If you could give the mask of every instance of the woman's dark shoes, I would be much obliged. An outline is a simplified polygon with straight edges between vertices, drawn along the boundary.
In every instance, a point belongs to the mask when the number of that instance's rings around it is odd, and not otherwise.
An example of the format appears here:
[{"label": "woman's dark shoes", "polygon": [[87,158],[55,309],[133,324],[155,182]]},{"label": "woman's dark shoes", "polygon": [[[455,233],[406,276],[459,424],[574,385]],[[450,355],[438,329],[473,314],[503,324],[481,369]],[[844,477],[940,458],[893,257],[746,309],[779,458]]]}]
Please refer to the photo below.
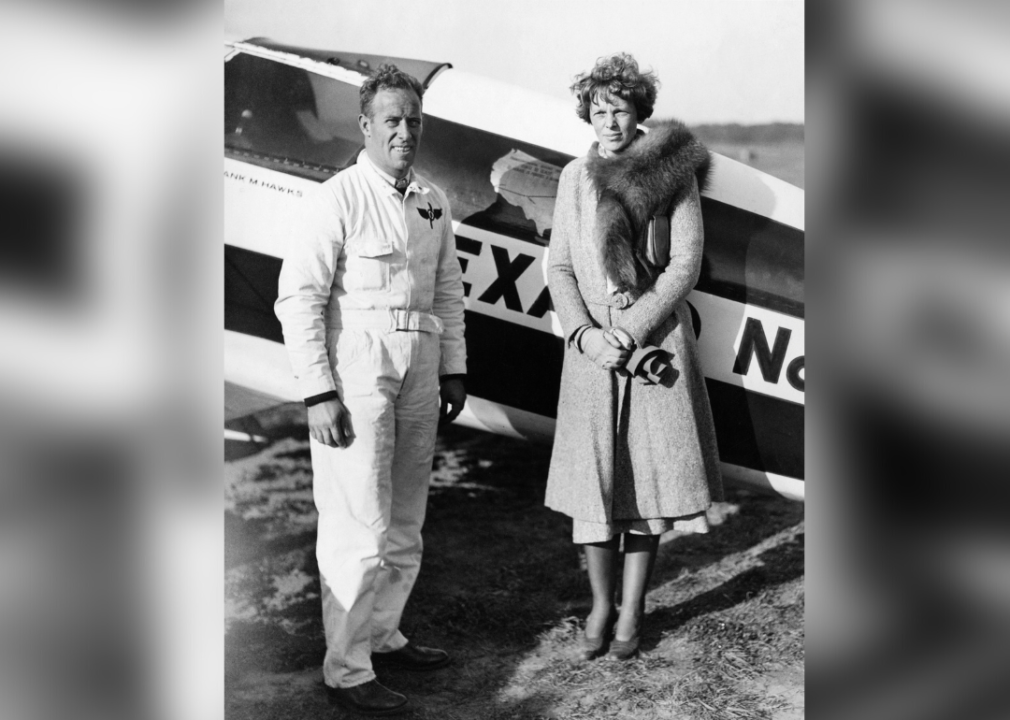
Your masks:
[{"label": "woman's dark shoes", "polygon": [[407,712],[410,708],[406,697],[385,687],[374,679],[365,683],[349,688],[327,688],[329,695],[334,702],[346,709],[362,715],[379,717],[395,715]]},{"label": "woman's dark shoes", "polygon": [[597,637],[593,637],[583,634],[580,639],[580,653],[583,659],[587,660],[591,660],[599,656],[603,651],[607,640],[607,636],[602,634]]},{"label": "woman's dark shoes", "polygon": [[[640,641],[640,625],[644,612],[644,608],[640,608],[638,614],[629,616],[633,619],[633,635],[627,640],[621,640],[617,639],[618,632],[615,628],[615,638],[611,641],[608,656],[615,659],[623,661],[630,659],[638,653]],[[628,627],[627,619],[625,619],[624,630],[627,631]]]},{"label": "woman's dark shoes", "polygon": [[450,658],[446,652],[442,650],[423,647],[407,643],[404,647],[394,651],[382,653],[373,653],[371,657],[374,667],[391,667],[413,671],[425,671],[434,670],[444,667],[450,663]]},{"label": "woman's dark shoes", "polygon": [[611,641],[608,656],[623,661],[627,660],[636,655],[639,649],[639,635],[637,634],[627,641],[622,641],[615,639]]},{"label": "woman's dark shoes", "polygon": [[591,660],[602,654],[611,636],[618,617],[616,613],[612,611],[605,624],[603,630],[599,636],[591,636],[585,631],[580,639],[580,653],[584,660]]}]

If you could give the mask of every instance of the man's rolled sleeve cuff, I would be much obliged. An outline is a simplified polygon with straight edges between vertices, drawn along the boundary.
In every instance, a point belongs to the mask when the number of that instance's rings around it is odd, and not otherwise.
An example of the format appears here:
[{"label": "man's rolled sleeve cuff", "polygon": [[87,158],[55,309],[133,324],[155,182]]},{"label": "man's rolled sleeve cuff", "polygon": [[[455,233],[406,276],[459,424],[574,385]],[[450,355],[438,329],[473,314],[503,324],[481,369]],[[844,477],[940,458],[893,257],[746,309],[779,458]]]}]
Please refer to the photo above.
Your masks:
[{"label": "man's rolled sleeve cuff", "polygon": [[440,375],[439,379],[440,383],[443,383],[450,380],[455,380],[457,379],[463,381],[465,384],[466,377],[467,377],[465,373],[455,373],[451,374],[446,374]]},{"label": "man's rolled sleeve cuff", "polygon": [[305,398],[304,403],[307,408],[333,399],[339,399],[339,394],[335,389],[315,396]]}]

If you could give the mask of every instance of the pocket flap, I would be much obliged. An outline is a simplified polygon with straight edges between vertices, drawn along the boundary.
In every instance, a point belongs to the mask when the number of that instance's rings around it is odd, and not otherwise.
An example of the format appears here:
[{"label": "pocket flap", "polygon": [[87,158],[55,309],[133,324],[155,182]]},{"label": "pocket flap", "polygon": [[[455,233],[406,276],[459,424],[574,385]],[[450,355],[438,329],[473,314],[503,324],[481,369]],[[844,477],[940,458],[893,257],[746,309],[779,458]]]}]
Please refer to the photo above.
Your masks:
[{"label": "pocket flap", "polygon": [[348,249],[350,253],[358,257],[369,258],[376,258],[392,254],[392,241],[375,239],[364,242],[355,243]]}]

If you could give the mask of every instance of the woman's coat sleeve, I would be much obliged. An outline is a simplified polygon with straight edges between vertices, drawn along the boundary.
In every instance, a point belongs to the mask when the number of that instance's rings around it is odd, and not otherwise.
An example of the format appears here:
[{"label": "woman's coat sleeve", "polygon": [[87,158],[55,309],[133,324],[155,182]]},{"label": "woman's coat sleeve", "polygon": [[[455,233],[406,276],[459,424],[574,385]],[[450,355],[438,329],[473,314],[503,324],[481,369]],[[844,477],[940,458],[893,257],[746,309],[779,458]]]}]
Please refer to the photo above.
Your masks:
[{"label": "woman's coat sleeve", "polygon": [[572,245],[576,240],[579,190],[577,173],[569,166],[562,171],[559,181],[552,233],[548,256],[548,284],[553,305],[561,323],[566,341],[570,341],[575,330],[584,325],[593,323],[582,297],[572,262]]},{"label": "woman's coat sleeve", "polygon": [[669,317],[677,306],[695,286],[699,278],[703,251],[704,239],[700,197],[696,183],[692,181],[691,187],[686,190],[684,199],[676,205],[670,217],[671,241],[670,262],[653,284],[624,314],[620,325],[633,336],[640,346],[645,345],[650,334]]}]

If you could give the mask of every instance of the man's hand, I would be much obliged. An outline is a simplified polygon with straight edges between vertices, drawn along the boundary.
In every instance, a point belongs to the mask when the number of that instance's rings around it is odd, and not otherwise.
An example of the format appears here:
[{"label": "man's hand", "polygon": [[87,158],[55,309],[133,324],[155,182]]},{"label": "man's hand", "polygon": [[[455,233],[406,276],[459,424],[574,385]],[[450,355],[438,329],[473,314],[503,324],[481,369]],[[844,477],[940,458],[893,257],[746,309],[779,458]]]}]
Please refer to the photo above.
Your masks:
[{"label": "man's hand", "polygon": [[331,447],[343,448],[349,446],[354,437],[349,412],[344,404],[338,399],[333,399],[308,407],[308,422],[311,437],[321,443]]},{"label": "man's hand", "polygon": [[451,422],[461,413],[467,397],[464,384],[462,380],[458,378],[451,378],[442,382],[440,387],[441,407],[439,424],[446,424]]},{"label": "man's hand", "polygon": [[615,338],[608,333],[598,328],[592,328],[583,334],[580,342],[584,353],[589,359],[605,370],[616,370],[624,366],[629,356],[629,351]]}]

